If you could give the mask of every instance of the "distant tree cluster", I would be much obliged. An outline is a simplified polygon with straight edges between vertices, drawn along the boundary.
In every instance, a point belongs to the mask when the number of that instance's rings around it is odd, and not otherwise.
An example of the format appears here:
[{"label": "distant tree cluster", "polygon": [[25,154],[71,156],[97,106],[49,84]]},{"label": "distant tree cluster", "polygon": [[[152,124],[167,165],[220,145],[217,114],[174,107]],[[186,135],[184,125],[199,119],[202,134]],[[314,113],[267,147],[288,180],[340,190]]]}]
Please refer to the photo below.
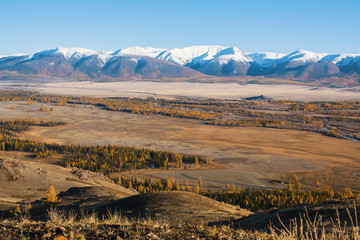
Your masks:
[{"label": "distant tree cluster", "polygon": [[302,205],[317,204],[337,199],[343,199],[352,197],[353,195],[349,188],[346,188],[344,192],[339,192],[327,189],[323,190],[292,191],[292,189],[284,190],[267,190],[247,189],[238,191],[210,192],[205,192],[201,194],[216,200],[235,205],[239,205],[240,207],[248,209],[252,211],[265,210],[275,208],[290,208]]},{"label": "distant tree cluster", "polygon": [[209,158],[208,158],[201,156],[187,154],[182,156],[182,162],[187,163],[193,164],[206,163],[211,163],[211,159]]},{"label": "distant tree cluster", "polygon": [[[148,178],[142,179],[132,178],[128,178],[124,176],[123,176],[119,178],[118,183],[123,186],[127,188],[132,188],[140,192],[141,193],[153,192],[166,191],[180,191],[181,189],[180,185],[178,181],[173,179],[169,180],[170,179],[159,178],[156,180],[152,180]],[[184,186],[183,185],[182,190],[184,190]]]},{"label": "distant tree cluster", "polygon": [[100,146],[66,146],[66,153],[70,154],[62,164],[67,167],[77,167],[96,172],[110,173],[111,172],[117,172],[125,170],[149,168],[154,167],[161,168],[182,167],[182,160],[179,154],[166,151],[162,151],[143,149],[133,147],[129,147],[106,145],[102,145]]},{"label": "distant tree cluster", "polygon": [[141,179],[132,177],[133,178],[127,178],[126,176],[122,176],[118,178],[118,183],[123,186],[128,188],[132,188],[140,192],[141,193],[153,192],[166,191],[188,191],[198,193],[200,193],[200,186],[202,185],[202,181],[201,176],[199,176],[198,183],[197,185],[193,187],[189,185],[189,183],[187,180],[185,184],[181,185],[178,180],[176,180],[173,178],[169,179],[163,178],[159,178],[155,180],[148,178]]},{"label": "distant tree cluster", "polygon": [[109,145],[91,146],[70,145],[42,143],[30,140],[25,140],[14,137],[16,132],[24,131],[30,126],[52,126],[66,124],[62,122],[47,122],[35,120],[0,120],[0,150],[33,152],[38,157],[48,157],[55,153],[64,154],[65,160],[60,164],[67,167],[77,167],[91,171],[107,173],[133,169],[149,168],[153,167],[162,168],[182,168],[183,161],[196,164],[207,161],[205,157],[194,155],[186,155],[180,156],[179,154],[167,151],[162,151],[147,149]]},{"label": "distant tree cluster", "polygon": [[267,119],[258,118],[254,118],[250,119],[251,118],[247,119],[231,119],[233,120],[220,119],[212,120],[207,123],[211,124],[225,126],[244,126],[248,127],[252,126],[261,127],[280,127],[286,123],[283,121]]},{"label": "distant tree cluster", "polygon": [[31,126],[53,126],[64,125],[67,123],[63,122],[48,121],[36,120],[0,120],[0,134],[14,136],[16,132],[26,131]]},{"label": "distant tree cluster", "polygon": [[125,170],[158,167],[168,168],[173,167],[182,167],[182,160],[179,154],[170,152],[144,149],[140,149],[132,147],[112,146],[110,145],[94,146],[67,145],[51,143],[53,144],[42,143],[10,137],[2,137],[0,140],[0,150],[33,152],[38,157],[47,157],[56,153],[65,154],[65,160],[60,164],[67,167],[77,167],[96,172],[101,172],[105,173],[116,172]]}]

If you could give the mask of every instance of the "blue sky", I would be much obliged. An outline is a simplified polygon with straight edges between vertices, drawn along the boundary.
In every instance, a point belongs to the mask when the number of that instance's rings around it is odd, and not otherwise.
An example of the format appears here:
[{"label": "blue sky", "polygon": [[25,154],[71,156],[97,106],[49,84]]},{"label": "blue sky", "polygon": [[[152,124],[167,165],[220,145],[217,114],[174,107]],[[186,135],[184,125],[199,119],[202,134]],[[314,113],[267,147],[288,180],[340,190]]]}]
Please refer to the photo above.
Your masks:
[{"label": "blue sky", "polygon": [[235,46],[246,52],[266,51],[283,52],[289,52],[299,49],[304,49],[317,52],[344,53],[360,53],[360,1],[356,0],[310,0],[249,0],[245,1],[239,0],[130,0],[0,0],[0,55],[20,52],[27,53],[60,46],[67,47],[80,47],[98,50],[114,50],[137,45],[168,48],[181,47],[196,45],[214,45]]}]

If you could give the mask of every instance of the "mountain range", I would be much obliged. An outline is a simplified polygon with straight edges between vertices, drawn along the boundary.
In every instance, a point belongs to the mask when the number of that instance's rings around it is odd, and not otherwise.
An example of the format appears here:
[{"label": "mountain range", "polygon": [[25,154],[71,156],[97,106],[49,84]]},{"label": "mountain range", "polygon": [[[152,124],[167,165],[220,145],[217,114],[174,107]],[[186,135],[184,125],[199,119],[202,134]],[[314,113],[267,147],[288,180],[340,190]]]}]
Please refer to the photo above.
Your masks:
[{"label": "mountain range", "polygon": [[56,77],[76,79],[145,79],[168,78],[205,78],[211,76],[224,77],[245,76],[277,78],[310,81],[314,79],[354,79],[359,82],[360,76],[360,54],[336,54],[318,53],[302,50],[298,50],[288,54],[267,52],[253,53],[245,53],[235,47],[211,46],[192,46],[183,48],[165,49],[146,47],[133,47],[121,49],[114,51],[97,51],[80,48],[64,48],[60,47],[29,54],[19,54],[4,56],[0,56],[0,76],[23,75]]}]

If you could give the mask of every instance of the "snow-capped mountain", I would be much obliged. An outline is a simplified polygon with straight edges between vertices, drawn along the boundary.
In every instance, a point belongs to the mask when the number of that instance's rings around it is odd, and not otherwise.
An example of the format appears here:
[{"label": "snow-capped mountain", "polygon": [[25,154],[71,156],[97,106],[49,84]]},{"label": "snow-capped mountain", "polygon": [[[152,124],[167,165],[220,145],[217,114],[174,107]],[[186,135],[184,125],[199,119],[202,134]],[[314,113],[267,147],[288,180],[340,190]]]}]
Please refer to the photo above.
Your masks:
[{"label": "snow-capped mountain", "polygon": [[164,51],[164,52],[157,56],[157,58],[175,63],[182,65],[184,65],[188,64],[192,62],[196,63],[202,61],[210,60],[221,51],[226,48],[225,47],[219,46],[192,46],[190,47],[180,48],[176,48]]},{"label": "snow-capped mountain", "polygon": [[146,56],[154,58],[158,58],[159,54],[160,54],[167,50],[165,49],[160,49],[149,47],[143,47],[136,46],[127,48],[124,49],[120,49],[110,54],[113,55],[131,55]]},{"label": "snow-capped mountain", "polygon": [[238,49],[238,48],[233,47],[229,48],[210,48],[208,51],[201,55],[193,59],[184,65],[189,67],[205,74],[218,76],[241,75],[247,75],[249,70],[253,65],[257,66],[258,64],[253,61],[250,57]]},{"label": "snow-capped mountain", "polygon": [[267,76],[283,77],[291,79],[304,79],[306,80],[319,78],[340,77],[355,75],[355,77],[359,77],[360,73],[360,54],[338,54],[318,53],[302,50],[298,50],[289,54],[277,53],[271,53],[267,52],[263,53],[252,53],[248,55],[262,67],[262,75]]},{"label": "snow-capped mountain", "polygon": [[298,50],[288,54],[284,53],[273,53],[269,52],[251,53],[246,54],[236,47],[210,46],[194,46],[182,48],[166,49],[136,46],[113,51],[97,51],[81,48],[63,48],[59,47],[30,54],[19,54],[0,57],[0,76],[15,74],[29,74],[37,76],[48,76],[86,79],[93,78],[137,79],[146,78],[200,78],[206,75],[221,76],[263,76],[298,79],[330,78],[348,76],[359,78],[360,72],[360,54],[338,54],[318,53],[302,50]]},{"label": "snow-capped mountain", "polygon": [[281,53],[263,52],[260,53],[249,53],[248,55],[251,59],[257,63],[262,67],[269,67],[281,61],[279,60],[288,54]]},{"label": "snow-capped mountain", "polygon": [[296,62],[304,64],[312,63],[317,62],[324,62],[328,63],[331,62],[338,65],[345,65],[352,61],[359,62],[360,54],[337,54],[319,53],[315,53],[308,51],[302,50],[298,50],[289,54],[281,53],[273,53],[269,52],[257,53],[249,53],[248,55],[256,62],[263,67],[269,67],[275,64],[287,62]]}]

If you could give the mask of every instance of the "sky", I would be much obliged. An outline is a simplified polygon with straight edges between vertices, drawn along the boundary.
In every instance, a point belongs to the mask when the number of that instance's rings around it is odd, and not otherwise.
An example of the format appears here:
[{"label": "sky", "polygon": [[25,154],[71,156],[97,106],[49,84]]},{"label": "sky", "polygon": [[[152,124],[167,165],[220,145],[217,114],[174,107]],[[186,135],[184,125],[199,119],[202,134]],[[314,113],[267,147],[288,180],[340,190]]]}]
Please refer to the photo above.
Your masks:
[{"label": "sky", "polygon": [[360,53],[360,1],[354,0],[218,0],[100,0],[0,0],[0,55],[19,53],[28,53],[58,47],[79,47],[97,50],[114,50],[134,46],[148,46],[160,48],[179,48],[195,45],[219,45],[239,48],[245,52],[260,52],[265,51],[286,53],[301,49],[317,52],[340,53]]}]

